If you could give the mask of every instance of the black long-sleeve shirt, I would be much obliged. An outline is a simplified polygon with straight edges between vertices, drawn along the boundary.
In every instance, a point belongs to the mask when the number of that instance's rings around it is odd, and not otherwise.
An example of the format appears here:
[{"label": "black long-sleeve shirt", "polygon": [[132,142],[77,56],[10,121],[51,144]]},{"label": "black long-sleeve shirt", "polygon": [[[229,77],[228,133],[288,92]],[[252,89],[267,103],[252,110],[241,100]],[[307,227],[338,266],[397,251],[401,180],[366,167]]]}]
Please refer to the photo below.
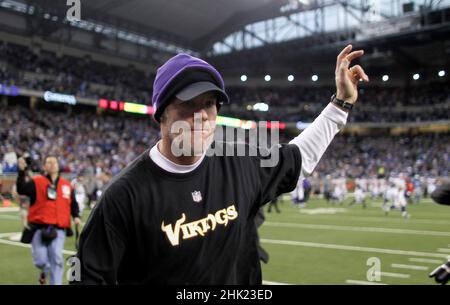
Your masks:
[{"label": "black long-sleeve shirt", "polygon": [[[262,167],[260,163],[262,157],[234,157],[218,156],[206,157],[196,169],[188,173],[171,173],[162,169],[150,158],[148,150],[144,153],[112,180],[93,211],[81,235],[77,256],[81,263],[81,281],[74,284],[261,284],[261,270],[257,245],[257,237],[254,217],[261,206],[276,196],[293,190],[299,178],[301,167],[300,151],[296,145],[278,146],[279,162],[271,167]],[[230,143],[224,149],[238,149]]]},{"label": "black long-sleeve shirt", "polygon": [[[16,183],[17,192],[21,195],[29,196],[30,202],[30,207],[34,204],[36,200],[36,187],[33,179],[29,179],[29,181],[26,181],[26,176],[25,171],[18,171],[18,177]],[[79,206],[76,200],[75,194],[72,189],[71,196],[71,215],[73,218],[80,217],[79,212]],[[55,185],[57,185],[59,180],[59,175],[55,181]],[[45,177],[51,181],[50,175]]]}]

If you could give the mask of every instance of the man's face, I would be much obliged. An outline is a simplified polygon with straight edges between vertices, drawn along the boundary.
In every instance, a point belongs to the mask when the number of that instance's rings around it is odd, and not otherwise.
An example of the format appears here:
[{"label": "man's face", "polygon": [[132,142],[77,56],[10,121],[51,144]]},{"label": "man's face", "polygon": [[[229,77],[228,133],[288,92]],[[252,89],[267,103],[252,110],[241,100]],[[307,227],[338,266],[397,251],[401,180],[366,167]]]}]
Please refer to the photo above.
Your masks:
[{"label": "man's face", "polygon": [[58,160],[54,157],[47,157],[44,164],[44,170],[49,174],[57,174],[59,171],[59,167]]},{"label": "man's face", "polygon": [[[212,142],[215,130],[215,123],[217,115],[217,96],[212,92],[207,92],[200,95],[192,100],[184,102],[176,99],[166,107],[161,119],[161,128],[162,136],[170,139],[171,143],[176,139],[182,139],[183,143],[189,143],[188,154],[197,156],[202,154],[209,146]],[[182,154],[186,156],[186,151]]]}]

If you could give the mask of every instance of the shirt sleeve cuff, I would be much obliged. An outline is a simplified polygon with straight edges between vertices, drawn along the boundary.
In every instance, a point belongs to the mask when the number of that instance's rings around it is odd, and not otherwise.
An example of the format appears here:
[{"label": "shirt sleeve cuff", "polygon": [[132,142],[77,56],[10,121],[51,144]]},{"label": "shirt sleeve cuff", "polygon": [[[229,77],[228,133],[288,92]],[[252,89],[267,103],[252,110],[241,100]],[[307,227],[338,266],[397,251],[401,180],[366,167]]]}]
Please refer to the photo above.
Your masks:
[{"label": "shirt sleeve cuff", "polygon": [[322,112],[321,114],[328,119],[332,121],[338,125],[340,129],[341,128],[346,124],[348,116],[348,113],[339,108],[331,103],[329,103]]}]

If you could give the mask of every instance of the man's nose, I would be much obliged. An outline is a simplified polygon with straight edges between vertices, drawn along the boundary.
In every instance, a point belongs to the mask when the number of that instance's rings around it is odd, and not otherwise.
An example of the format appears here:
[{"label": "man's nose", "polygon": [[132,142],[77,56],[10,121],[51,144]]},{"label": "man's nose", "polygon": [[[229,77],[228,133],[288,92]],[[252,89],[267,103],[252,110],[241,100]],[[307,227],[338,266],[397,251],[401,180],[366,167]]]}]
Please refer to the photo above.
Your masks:
[{"label": "man's nose", "polygon": [[197,113],[196,117],[200,118],[203,121],[208,120],[208,113],[206,109],[207,108],[202,107],[202,108],[197,109],[195,113],[196,115]]},{"label": "man's nose", "polygon": [[201,110],[202,120],[208,120],[208,113],[206,109],[206,107],[203,107]]}]

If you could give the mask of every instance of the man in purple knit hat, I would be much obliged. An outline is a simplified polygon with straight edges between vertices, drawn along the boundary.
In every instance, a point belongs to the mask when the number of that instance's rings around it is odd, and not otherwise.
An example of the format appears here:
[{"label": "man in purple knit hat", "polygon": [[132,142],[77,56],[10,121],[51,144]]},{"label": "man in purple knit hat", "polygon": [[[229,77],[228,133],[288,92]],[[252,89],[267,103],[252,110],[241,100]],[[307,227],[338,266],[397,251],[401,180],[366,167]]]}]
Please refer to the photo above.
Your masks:
[{"label": "man in purple knit hat", "polygon": [[222,104],[229,103],[222,77],[216,69],[206,62],[186,54],[176,55],[158,69],[153,88],[154,119],[160,123],[161,137],[159,142],[140,156],[111,181],[91,215],[81,235],[77,256],[80,260],[80,284],[260,284],[262,280],[258,252],[254,218],[261,206],[279,195],[293,190],[298,181],[311,173],[335,135],[345,125],[348,114],[357,99],[357,84],[360,80],[369,81],[361,66],[350,67],[351,61],[363,55],[363,51],[353,51],[350,44],[337,56],[336,75],[336,93],[329,104],[308,128],[288,144],[272,146],[270,154],[278,154],[277,162],[271,166],[261,166],[262,156],[249,154],[237,156],[233,154],[243,144],[225,143],[225,154],[208,154],[217,143],[213,139],[217,114]]}]

